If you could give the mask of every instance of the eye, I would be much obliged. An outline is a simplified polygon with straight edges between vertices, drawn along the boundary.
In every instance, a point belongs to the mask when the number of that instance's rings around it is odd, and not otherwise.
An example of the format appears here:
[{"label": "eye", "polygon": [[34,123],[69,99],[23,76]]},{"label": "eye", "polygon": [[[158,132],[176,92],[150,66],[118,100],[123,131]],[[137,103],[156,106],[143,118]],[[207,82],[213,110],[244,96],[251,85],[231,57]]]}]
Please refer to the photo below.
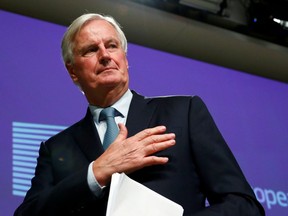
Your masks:
[{"label": "eye", "polygon": [[92,47],[87,47],[87,48],[83,50],[82,55],[85,56],[93,55],[94,53],[98,51],[98,47],[94,46],[90,46]]},{"label": "eye", "polygon": [[118,48],[118,45],[115,43],[109,43],[108,47],[109,49],[113,49]]},{"label": "eye", "polygon": [[119,41],[112,39],[110,40],[108,40],[105,44],[106,49],[112,50],[120,48],[119,47]]},{"label": "eye", "polygon": [[88,49],[88,52],[96,52],[97,50],[97,48],[96,47],[92,47]]}]

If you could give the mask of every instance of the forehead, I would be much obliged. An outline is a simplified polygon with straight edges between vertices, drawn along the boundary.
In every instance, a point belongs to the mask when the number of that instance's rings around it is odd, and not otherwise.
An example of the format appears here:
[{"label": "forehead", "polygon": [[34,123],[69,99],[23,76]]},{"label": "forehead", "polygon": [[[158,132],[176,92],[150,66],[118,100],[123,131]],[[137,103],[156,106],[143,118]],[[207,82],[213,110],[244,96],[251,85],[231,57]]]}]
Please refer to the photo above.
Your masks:
[{"label": "forehead", "polygon": [[82,38],[84,39],[91,38],[91,37],[94,38],[96,37],[100,39],[100,38],[109,37],[114,37],[118,39],[119,38],[116,30],[114,26],[107,21],[105,20],[91,20],[84,24],[82,27],[75,36],[75,41],[76,41]]}]

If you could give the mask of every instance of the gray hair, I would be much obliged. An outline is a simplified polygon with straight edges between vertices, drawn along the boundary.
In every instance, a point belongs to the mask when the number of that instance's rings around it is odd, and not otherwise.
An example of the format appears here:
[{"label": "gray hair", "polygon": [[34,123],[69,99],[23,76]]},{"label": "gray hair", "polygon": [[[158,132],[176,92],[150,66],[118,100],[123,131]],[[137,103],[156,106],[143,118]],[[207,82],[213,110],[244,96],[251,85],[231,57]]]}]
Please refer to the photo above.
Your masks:
[{"label": "gray hair", "polygon": [[127,40],[125,35],[121,28],[120,24],[112,17],[110,16],[102,15],[94,13],[90,13],[82,15],[81,16],[74,20],[68,28],[63,37],[61,46],[62,52],[62,58],[65,64],[66,63],[73,63],[73,55],[74,41],[73,41],[76,35],[81,29],[82,27],[90,21],[95,20],[105,20],[111,24],[115,29],[118,35],[121,42],[121,45],[126,54],[127,52]]}]

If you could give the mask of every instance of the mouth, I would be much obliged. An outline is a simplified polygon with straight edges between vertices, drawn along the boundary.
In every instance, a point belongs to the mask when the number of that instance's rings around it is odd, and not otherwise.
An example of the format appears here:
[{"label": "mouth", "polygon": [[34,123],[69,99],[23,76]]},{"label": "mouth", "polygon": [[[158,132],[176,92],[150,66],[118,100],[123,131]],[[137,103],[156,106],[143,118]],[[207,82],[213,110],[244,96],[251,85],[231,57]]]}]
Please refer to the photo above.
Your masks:
[{"label": "mouth", "polygon": [[105,73],[106,72],[110,72],[114,70],[117,70],[117,68],[111,67],[107,67],[109,68],[104,68],[100,70],[99,70],[98,74]]}]

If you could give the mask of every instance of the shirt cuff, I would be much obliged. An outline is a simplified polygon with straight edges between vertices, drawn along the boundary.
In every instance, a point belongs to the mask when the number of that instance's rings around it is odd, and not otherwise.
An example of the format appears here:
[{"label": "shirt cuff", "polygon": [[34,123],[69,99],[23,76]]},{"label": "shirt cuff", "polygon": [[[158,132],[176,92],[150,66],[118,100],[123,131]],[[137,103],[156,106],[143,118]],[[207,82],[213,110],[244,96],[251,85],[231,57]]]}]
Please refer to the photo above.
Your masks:
[{"label": "shirt cuff", "polygon": [[88,169],[87,179],[88,185],[90,189],[95,196],[100,197],[102,193],[104,188],[106,187],[104,185],[102,188],[96,179],[93,172],[93,165],[94,161],[90,163]]}]

